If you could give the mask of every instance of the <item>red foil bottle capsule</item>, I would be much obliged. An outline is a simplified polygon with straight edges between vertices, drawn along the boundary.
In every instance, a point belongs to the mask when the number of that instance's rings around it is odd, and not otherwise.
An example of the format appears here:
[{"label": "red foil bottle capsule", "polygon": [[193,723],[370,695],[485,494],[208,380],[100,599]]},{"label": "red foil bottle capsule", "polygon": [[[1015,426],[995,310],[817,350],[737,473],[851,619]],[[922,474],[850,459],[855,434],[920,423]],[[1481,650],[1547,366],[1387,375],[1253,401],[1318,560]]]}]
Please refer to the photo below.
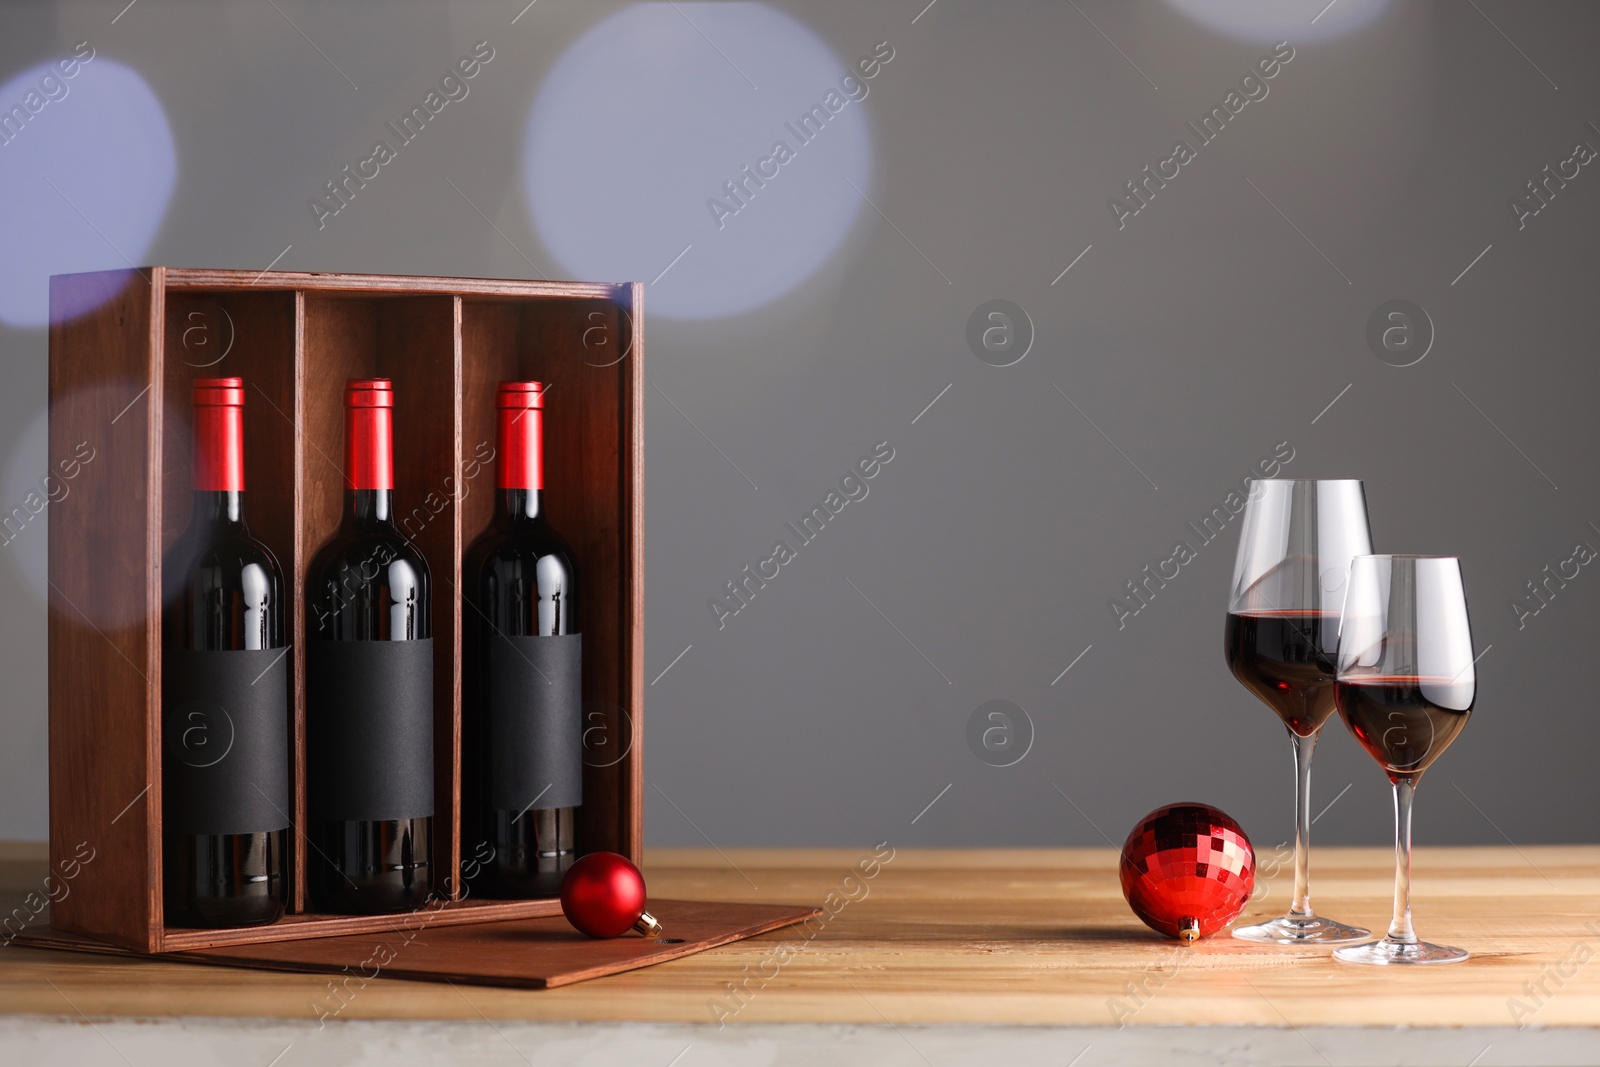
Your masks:
[{"label": "red foil bottle capsule", "polygon": [[392,433],[393,390],[391,380],[380,378],[348,380],[345,392],[346,426],[346,481],[348,489],[390,490],[394,489]]},{"label": "red foil bottle capsule", "polygon": [[241,377],[196,379],[192,388],[194,415],[194,489],[202,491],[244,491],[243,438],[244,389]]},{"label": "red foil bottle capsule", "polygon": [[498,460],[496,474],[496,488],[503,489],[543,490],[543,384],[531,381],[501,381],[496,392]]}]

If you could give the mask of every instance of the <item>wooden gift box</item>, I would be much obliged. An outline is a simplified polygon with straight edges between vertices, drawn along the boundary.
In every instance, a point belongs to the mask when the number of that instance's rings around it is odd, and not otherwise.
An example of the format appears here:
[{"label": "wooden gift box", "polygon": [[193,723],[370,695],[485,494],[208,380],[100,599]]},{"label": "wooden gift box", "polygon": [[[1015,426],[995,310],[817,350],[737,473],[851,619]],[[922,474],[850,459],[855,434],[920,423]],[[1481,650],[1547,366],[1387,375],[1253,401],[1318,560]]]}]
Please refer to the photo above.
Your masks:
[{"label": "wooden gift box", "polygon": [[545,420],[547,499],[553,523],[569,542],[583,586],[585,769],[578,847],[642,857],[642,285],[152,268],[53,277],[49,391],[51,466],[78,459],[65,496],[51,505],[49,528],[50,856],[53,871],[93,850],[50,913],[53,930],[140,952],[154,953],[392,930],[395,916],[321,916],[306,908],[306,836],[295,832],[289,914],[273,925],[219,931],[167,927],[162,912],[160,565],[192,509],[190,384],[196,377],[239,376],[246,383],[246,521],[280,560],[289,597],[295,828],[305,820],[305,580],[309,560],[338,527],[344,506],[342,389],[346,378],[381,376],[395,381],[396,519],[426,555],[433,575],[436,802],[432,867],[436,890],[448,875],[452,899],[429,914],[429,927],[560,914],[559,902],[460,900],[460,873],[475,849],[460,839],[462,556],[494,511],[494,386],[502,378],[540,379],[551,393]]}]

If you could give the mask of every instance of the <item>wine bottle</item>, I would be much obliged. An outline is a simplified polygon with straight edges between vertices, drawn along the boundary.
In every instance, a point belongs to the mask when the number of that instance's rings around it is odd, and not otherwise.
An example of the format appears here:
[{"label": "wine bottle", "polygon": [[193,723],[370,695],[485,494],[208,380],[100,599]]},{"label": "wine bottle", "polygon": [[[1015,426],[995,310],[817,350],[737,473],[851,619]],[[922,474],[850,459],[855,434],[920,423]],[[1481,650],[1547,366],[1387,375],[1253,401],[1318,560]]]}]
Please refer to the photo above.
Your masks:
[{"label": "wine bottle", "polygon": [[542,437],[543,387],[539,382],[505,381],[496,390],[497,441],[495,514],[490,528],[469,549],[464,568],[469,600],[464,729],[464,854],[488,856],[470,890],[490,897],[550,897],[559,895],[562,876],[575,859],[574,812],[582,802],[581,639],[576,623],[575,576],[568,547],[551,527],[544,510]]},{"label": "wine bottle", "polygon": [[315,911],[368,914],[415,910],[431,897],[432,814],[434,809],[433,682],[429,569],[419,550],[399,532],[393,521],[392,384],[388,379],[350,379],[345,390],[345,511],[339,531],[316,555],[307,579],[307,745],[309,821],[308,886]]},{"label": "wine bottle", "polygon": [[163,890],[166,923],[177,926],[227,927],[267,924],[281,917],[285,905],[290,796],[288,671],[281,570],[270,549],[250,535],[243,517],[243,384],[241,378],[211,378],[193,382],[193,507],[189,526],[163,562],[162,760]]}]

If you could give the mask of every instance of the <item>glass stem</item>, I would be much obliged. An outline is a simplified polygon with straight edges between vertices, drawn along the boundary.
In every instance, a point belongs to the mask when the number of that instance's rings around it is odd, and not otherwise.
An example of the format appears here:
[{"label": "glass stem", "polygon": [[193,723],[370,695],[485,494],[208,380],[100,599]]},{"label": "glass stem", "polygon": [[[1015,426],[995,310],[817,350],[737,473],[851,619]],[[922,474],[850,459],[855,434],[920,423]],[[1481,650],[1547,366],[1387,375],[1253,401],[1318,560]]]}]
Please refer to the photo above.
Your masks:
[{"label": "glass stem", "polygon": [[1396,868],[1393,916],[1387,935],[1389,940],[1414,945],[1417,940],[1412,921],[1410,898],[1412,836],[1412,816],[1415,782],[1403,778],[1393,783],[1396,837]]},{"label": "glass stem", "polygon": [[1294,751],[1295,769],[1295,851],[1294,892],[1288,916],[1295,919],[1309,919],[1314,917],[1309,898],[1310,798],[1310,776],[1313,754],[1318,734],[1303,737],[1290,731]]}]

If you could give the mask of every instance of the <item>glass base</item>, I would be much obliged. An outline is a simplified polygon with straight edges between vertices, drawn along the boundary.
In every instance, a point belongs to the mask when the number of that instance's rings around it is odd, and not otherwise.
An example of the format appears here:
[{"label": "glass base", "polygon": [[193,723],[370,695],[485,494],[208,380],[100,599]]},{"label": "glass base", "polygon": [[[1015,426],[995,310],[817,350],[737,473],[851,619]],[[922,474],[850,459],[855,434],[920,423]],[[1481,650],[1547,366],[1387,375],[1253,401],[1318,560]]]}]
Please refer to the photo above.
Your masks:
[{"label": "glass base", "polygon": [[1380,941],[1335,950],[1332,955],[1341,962],[1372,965],[1411,964],[1439,964],[1460,962],[1469,958],[1470,954],[1467,950],[1421,942],[1402,942],[1386,937]]},{"label": "glass base", "polygon": [[1254,943],[1286,945],[1322,945],[1358,942],[1371,936],[1370,930],[1343,924],[1326,918],[1314,916],[1302,918],[1286,915],[1268,922],[1252,926],[1237,928],[1231,932],[1234,938]]}]

